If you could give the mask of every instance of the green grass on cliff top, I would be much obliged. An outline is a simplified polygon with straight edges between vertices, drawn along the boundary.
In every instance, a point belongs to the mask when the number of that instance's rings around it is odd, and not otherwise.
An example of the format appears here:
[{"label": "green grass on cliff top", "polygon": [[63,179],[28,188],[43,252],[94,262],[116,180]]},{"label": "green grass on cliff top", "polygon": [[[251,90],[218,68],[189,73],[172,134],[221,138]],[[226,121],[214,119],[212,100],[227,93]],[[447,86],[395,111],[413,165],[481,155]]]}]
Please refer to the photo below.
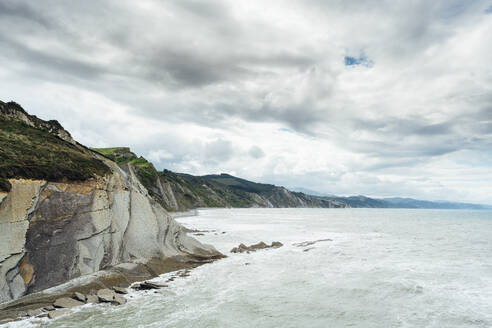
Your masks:
[{"label": "green grass on cliff top", "polygon": [[109,168],[102,162],[75,146],[44,130],[31,127],[20,121],[0,118],[0,190],[9,191],[10,185],[6,179],[13,178],[41,179],[51,181],[85,180],[97,175],[101,176],[109,172]]},{"label": "green grass on cliff top", "polygon": [[154,185],[159,175],[152,163],[148,162],[145,158],[141,157],[137,157],[128,147],[114,147],[110,148],[92,148],[92,150],[97,152],[107,157],[115,162],[119,165],[123,165],[128,163],[133,165],[136,169],[136,173],[141,183],[148,189],[151,194],[153,194]]}]

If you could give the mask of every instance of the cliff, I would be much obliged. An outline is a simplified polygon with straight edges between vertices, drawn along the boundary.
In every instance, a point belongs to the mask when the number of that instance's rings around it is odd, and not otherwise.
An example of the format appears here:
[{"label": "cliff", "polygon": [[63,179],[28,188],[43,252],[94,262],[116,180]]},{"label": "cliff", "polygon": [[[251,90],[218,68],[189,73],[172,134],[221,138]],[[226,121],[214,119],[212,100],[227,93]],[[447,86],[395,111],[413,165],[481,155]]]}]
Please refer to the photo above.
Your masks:
[{"label": "cliff", "polygon": [[[11,300],[52,287],[76,278],[128,264],[134,267],[151,262],[153,268],[160,268],[155,263],[165,263],[171,258],[174,262],[189,263],[205,262],[223,256],[212,247],[205,245],[186,235],[186,230],[170,217],[164,208],[153,198],[137,176],[136,168],[131,162],[121,166],[75,142],[57,121],[43,121],[28,114],[16,103],[0,103],[0,303]],[[148,270],[154,275],[166,269],[161,269]]]},{"label": "cliff", "polygon": [[327,197],[317,197],[298,192],[292,192],[285,188],[269,184],[256,183],[226,174],[217,175],[195,176],[187,174],[177,173],[167,170],[157,171],[153,165],[142,157],[138,157],[126,147],[118,147],[116,148],[99,148],[94,150],[123,166],[129,163],[135,166],[137,175],[140,181],[149,191],[153,198],[169,211],[183,211],[195,208],[218,207],[264,207],[275,208],[298,207],[321,207],[325,208],[340,207],[347,207],[346,203],[340,200]]}]

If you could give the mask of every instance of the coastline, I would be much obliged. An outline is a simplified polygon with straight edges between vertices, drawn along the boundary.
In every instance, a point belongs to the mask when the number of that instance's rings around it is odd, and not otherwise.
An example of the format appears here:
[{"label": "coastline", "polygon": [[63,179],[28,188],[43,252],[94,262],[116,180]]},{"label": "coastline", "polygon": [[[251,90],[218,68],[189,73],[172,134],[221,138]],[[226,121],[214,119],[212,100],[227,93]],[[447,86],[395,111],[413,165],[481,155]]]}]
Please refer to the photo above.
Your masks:
[{"label": "coastline", "polygon": [[[190,270],[226,257],[225,255],[212,257],[202,257],[198,255],[188,255],[165,258],[154,258],[145,262],[133,263],[122,263],[107,270],[102,270],[89,275],[79,277],[57,286],[35,293],[24,296],[18,299],[0,304],[0,327],[11,322],[34,318],[40,318],[44,317],[49,313],[43,309],[51,305],[58,299],[66,297],[72,298],[75,293],[90,294],[91,292],[103,289],[112,289],[115,287],[130,288],[132,284],[146,281],[157,277],[163,274],[185,270]],[[42,310],[41,315],[30,316],[26,313],[30,310]]]},{"label": "coastline", "polygon": [[168,212],[169,215],[174,219],[184,217],[198,216],[199,214],[198,209],[191,209],[191,210],[179,212]]}]

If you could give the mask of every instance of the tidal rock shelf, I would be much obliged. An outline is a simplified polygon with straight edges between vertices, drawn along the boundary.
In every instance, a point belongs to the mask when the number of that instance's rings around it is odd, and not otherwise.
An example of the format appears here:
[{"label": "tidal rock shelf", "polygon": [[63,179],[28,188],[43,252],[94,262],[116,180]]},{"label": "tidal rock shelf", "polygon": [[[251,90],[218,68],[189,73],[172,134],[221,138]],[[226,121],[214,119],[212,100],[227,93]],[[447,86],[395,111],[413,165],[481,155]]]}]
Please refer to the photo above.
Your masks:
[{"label": "tidal rock shelf", "polygon": [[238,247],[233,248],[230,253],[248,253],[253,252],[264,249],[273,248],[278,248],[283,246],[282,242],[275,241],[270,245],[269,245],[263,242],[261,242],[247,246],[241,243]]}]

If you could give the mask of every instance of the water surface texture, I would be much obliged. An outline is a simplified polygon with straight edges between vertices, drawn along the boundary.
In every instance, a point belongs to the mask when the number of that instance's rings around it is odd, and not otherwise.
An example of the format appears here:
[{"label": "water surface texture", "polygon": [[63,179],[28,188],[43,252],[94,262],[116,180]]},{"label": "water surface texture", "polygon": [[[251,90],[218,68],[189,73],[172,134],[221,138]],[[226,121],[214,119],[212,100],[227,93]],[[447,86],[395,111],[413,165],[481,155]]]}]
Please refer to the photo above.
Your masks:
[{"label": "water surface texture", "polygon": [[[492,211],[470,211],[378,209],[220,209],[199,211],[199,216],[178,218],[188,228],[216,231],[197,237],[203,242],[213,244],[229,258],[193,270],[190,277],[175,279],[169,287],[158,292],[132,292],[130,301],[124,306],[87,306],[70,316],[41,324],[45,327],[324,327],[492,327]],[[285,247],[248,254],[229,254],[230,249],[241,243],[248,244],[259,242],[281,241]]]}]

